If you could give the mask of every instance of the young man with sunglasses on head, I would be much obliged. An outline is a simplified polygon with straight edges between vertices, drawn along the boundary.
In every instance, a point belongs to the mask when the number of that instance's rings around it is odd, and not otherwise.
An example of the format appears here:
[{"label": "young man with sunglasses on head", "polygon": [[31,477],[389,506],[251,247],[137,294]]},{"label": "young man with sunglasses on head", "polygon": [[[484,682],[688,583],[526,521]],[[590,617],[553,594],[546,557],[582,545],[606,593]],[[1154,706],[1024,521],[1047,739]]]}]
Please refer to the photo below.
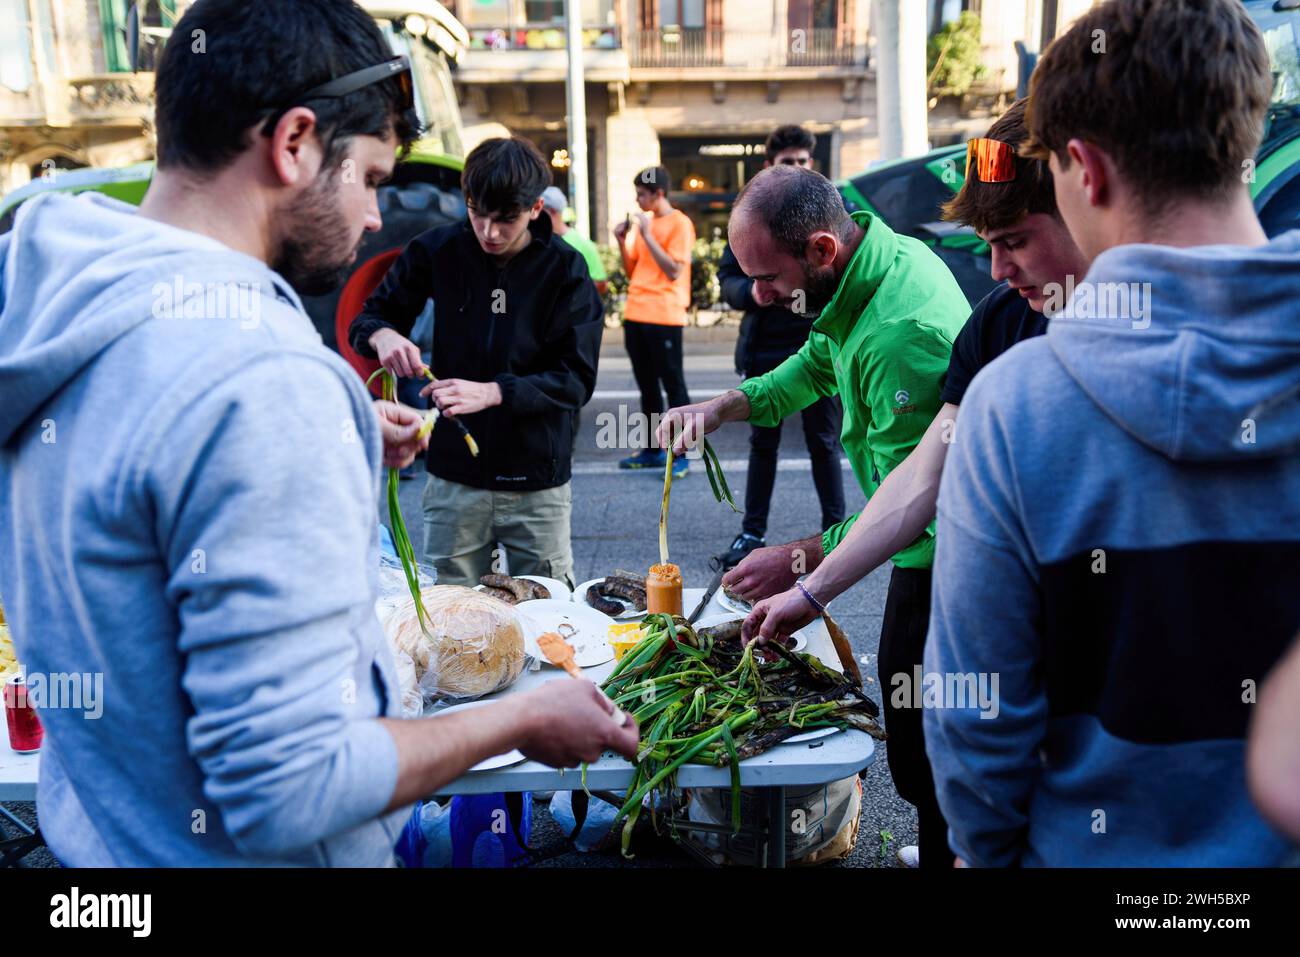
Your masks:
[{"label": "young man with sunglasses on head", "polygon": [[[41,710],[45,730],[37,804],[43,834],[58,860],[72,866],[388,865],[412,803],[455,779],[480,760],[514,747],[552,764],[572,766],[609,748],[635,753],[636,731],[590,683],[565,680],[464,715],[400,721],[401,692],[376,611],[381,443],[379,418],[358,376],[320,341],[294,290],[320,293],[341,279],[365,231],[380,228],[375,191],[416,131],[407,84],[373,18],[348,0],[198,0],[180,21],[156,71],[158,167],[140,209],[97,195],[48,195],[29,200],[0,244],[0,381],[0,589],[19,655],[30,673],[104,676],[100,714],[55,707]],[[184,40],[196,30],[207,36],[202,52]]]},{"label": "young man with sunglasses on head", "polygon": [[[778,304],[757,305],[752,294],[752,280],[743,273],[728,243],[719,262],[718,275],[723,299],[733,308],[744,312],[736,349],[736,372],[747,379],[769,372],[799,350],[807,339],[815,317],[807,312],[797,313]],[[838,397],[820,397],[800,413],[813,479],[821,508],[822,528],[830,528],[845,519],[845,505],[839,436],[842,414]],[[727,551],[718,558],[726,568],[733,567],[756,548],[764,546],[767,523],[776,476],[782,423],[769,426],[751,425],[749,461],[742,528]],[[764,167],[789,166],[814,169],[815,134],[795,124],[776,128],[766,139]]]},{"label": "young man with sunglasses on head", "polygon": [[571,478],[574,415],[591,397],[595,384],[604,312],[581,253],[554,235],[550,217],[542,214],[550,170],[534,146],[526,140],[499,138],[483,141],[466,159],[461,181],[469,211],[467,222],[432,229],[410,241],[350,328],[350,340],[359,353],[374,357],[400,377],[422,376],[421,348],[408,338],[416,319],[431,300],[434,305],[431,369],[438,380],[422,389],[446,415],[463,419],[479,445],[476,457],[454,427],[434,428],[425,462],[429,475],[423,498],[425,557],[444,583],[472,586],[485,574],[507,570],[513,575],[534,574],[572,583]]},{"label": "young man with sunglasses on head", "polygon": [[991,364],[970,386],[940,488],[932,624],[926,647],[926,673],[999,676],[996,714],[954,702],[925,712],[925,736],[953,850],[974,866],[1269,866],[1287,858],[1289,842],[1263,819],[1248,795],[1244,742],[1259,688],[1300,627],[1300,332],[1294,317],[1300,290],[1300,231],[1268,239],[1255,213],[1245,170],[1257,152],[1275,82],[1264,38],[1238,0],[1109,0],[1082,14],[1046,51],[1032,76],[1024,153],[1050,165],[1061,215],[1091,267],[1041,337],[1022,344]]},{"label": "young man with sunglasses on head", "polygon": [[[868,502],[846,537],[801,584],[758,602],[744,625],[745,635],[765,641],[785,637],[817,618],[818,610],[885,563],[889,557],[924,533],[935,520],[935,505],[945,458],[953,440],[958,410],[967,387],[983,368],[1016,344],[1047,332],[1048,318],[1044,311],[1049,293],[1085,273],[1087,262],[1070,236],[1056,206],[1051,175],[1045,163],[1017,157],[1014,152],[1028,136],[1024,123],[1026,101],[1021,99],[1005,112],[981,139],[970,141],[965,179],[960,192],[944,207],[944,219],[970,225],[990,245],[992,277],[1002,282],[977,305],[956,339],[940,397],[943,405],[916,448],[891,472]],[[918,619],[900,642],[892,629],[883,629],[878,669],[890,737],[889,762],[900,792],[918,808],[923,843],[919,859],[937,858],[942,867],[953,861],[925,753],[921,711],[913,707],[912,695],[895,694],[922,661],[928,616]],[[898,857],[911,866],[918,859],[918,848],[903,847]],[[897,613],[894,587],[884,613],[889,622]],[[928,574],[917,586],[928,608],[930,585]]]}]

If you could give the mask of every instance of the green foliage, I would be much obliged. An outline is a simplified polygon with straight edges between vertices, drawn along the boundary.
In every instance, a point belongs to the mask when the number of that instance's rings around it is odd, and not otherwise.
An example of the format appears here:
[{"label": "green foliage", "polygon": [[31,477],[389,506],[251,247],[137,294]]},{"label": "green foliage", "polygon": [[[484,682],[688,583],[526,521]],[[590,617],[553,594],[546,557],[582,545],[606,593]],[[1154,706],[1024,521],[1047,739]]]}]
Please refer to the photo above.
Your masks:
[{"label": "green foliage", "polygon": [[721,293],[717,275],[719,262],[725,247],[725,241],[719,237],[713,239],[697,238],[692,250],[691,283],[691,307],[696,310],[709,308],[719,301]]},{"label": "green foliage", "polygon": [[620,252],[616,246],[598,244],[597,248],[607,276],[607,287],[602,299],[607,324],[614,325],[621,323],[622,318],[623,300],[628,284],[628,278],[624,272]]},{"label": "green foliage", "polygon": [[981,61],[981,25],[979,16],[968,11],[962,13],[959,18],[946,24],[929,39],[927,49],[927,74],[929,78],[929,92],[931,96],[960,95],[967,93],[975,81],[984,75],[985,68]]}]

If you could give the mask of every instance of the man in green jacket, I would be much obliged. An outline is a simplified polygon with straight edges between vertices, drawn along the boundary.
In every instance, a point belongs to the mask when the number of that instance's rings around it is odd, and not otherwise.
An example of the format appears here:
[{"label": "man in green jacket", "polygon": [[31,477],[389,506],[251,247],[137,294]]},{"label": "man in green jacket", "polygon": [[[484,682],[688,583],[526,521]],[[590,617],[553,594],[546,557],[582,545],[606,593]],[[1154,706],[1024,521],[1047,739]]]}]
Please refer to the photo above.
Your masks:
[{"label": "man in green jacket", "polygon": [[[954,339],[970,313],[969,305],[948,268],[921,241],[897,234],[871,212],[846,213],[835,186],[815,172],[795,167],[775,167],[761,172],[740,192],[729,225],[729,241],[741,267],[752,280],[754,301],[818,315],[806,345],[777,368],[711,400],[670,410],[659,428],[660,445],[681,452],[727,421],[747,421],[759,425],[773,425],[823,396],[840,395],[844,409],[841,440],[859,484],[867,498],[919,442],[941,406],[940,393]],[[930,571],[934,550],[933,522],[917,540],[896,554],[882,625],[878,662],[881,688],[889,688],[892,674],[911,675],[922,659],[929,618]],[[922,738],[920,709],[894,707],[885,699],[889,765],[899,794],[917,807],[921,841],[945,842],[947,828],[938,807]],[[729,589],[752,602],[796,586],[846,535],[856,516],[809,538],[786,545],[757,549],[722,580]]]}]

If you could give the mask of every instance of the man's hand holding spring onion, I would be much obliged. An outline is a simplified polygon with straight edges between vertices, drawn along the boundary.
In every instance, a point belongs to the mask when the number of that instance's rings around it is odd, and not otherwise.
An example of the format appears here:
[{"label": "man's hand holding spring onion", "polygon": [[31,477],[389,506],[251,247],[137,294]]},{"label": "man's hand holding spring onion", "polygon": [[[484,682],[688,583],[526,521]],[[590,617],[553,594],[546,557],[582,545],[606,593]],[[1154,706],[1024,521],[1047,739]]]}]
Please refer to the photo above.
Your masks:
[{"label": "man's hand holding spring onion", "polygon": [[478,382],[460,379],[435,380],[420,391],[421,396],[431,396],[442,414],[451,417],[471,414],[500,405],[503,400],[500,386],[494,382]]},{"label": "man's hand holding spring onion", "polygon": [[700,444],[706,434],[714,431],[726,422],[748,420],[750,413],[749,399],[740,390],[731,390],[708,401],[670,409],[662,418],[655,434],[660,448],[670,449],[674,455],[679,456]]},{"label": "man's hand holding spring onion", "polygon": [[393,329],[386,328],[376,331],[368,341],[378,357],[380,365],[398,377],[413,378],[421,376],[425,366],[418,346],[413,342]]},{"label": "man's hand holding spring onion", "polygon": [[424,417],[418,410],[392,402],[380,400],[373,403],[380,420],[384,451],[384,465],[388,468],[403,468],[411,464],[417,455],[428,447],[429,435],[418,435]]}]

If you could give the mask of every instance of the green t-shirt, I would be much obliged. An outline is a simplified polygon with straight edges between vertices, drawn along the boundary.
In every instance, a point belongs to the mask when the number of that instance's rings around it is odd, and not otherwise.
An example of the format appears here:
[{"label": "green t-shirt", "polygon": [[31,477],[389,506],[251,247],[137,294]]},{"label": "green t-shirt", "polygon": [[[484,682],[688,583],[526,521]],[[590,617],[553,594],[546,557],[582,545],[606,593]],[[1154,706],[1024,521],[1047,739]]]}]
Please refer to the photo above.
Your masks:
[{"label": "green t-shirt", "polygon": [[[813,325],[806,345],[773,371],[740,384],[751,405],[750,423],[771,427],[822,396],[841,395],[844,412],[841,440],[861,489],[867,497],[917,445],[942,405],[939,393],[948,368],[953,341],[971,312],[966,298],[946,265],[921,241],[894,233],[884,221],[864,210],[851,215],[867,232],[850,262],[834,296]],[[897,567],[928,568],[933,562],[934,522],[919,539],[892,557]],[[857,515],[824,531],[822,542],[827,555],[844,538]]]},{"label": "green t-shirt", "polygon": [[587,264],[590,276],[593,281],[605,281],[607,276],[596,244],[584,236],[575,229],[571,228],[565,232],[561,238],[568,243],[582,255]]}]

